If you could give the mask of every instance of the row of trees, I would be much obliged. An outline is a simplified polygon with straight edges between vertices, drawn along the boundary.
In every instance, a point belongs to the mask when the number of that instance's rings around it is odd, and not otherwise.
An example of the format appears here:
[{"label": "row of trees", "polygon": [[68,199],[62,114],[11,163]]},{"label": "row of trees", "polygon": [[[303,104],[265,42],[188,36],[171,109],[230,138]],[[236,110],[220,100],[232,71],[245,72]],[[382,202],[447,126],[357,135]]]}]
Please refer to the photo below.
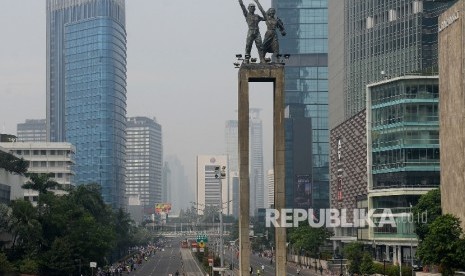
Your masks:
[{"label": "row of trees", "polygon": [[454,270],[465,270],[465,239],[463,230],[460,226],[460,220],[456,217],[450,214],[442,214],[441,205],[441,197],[440,190],[436,189],[429,192],[421,197],[418,203],[413,209],[414,218],[425,212],[428,214],[428,220],[426,224],[415,220],[416,226],[416,231],[419,241],[419,245],[417,251],[417,255],[425,265],[437,265],[444,276],[454,275]]},{"label": "row of trees", "polygon": [[145,228],[136,228],[130,218],[129,214],[120,209],[115,211],[105,204],[101,195],[100,186],[95,184],[82,185],[71,191],[68,195],[58,196],[47,190],[57,185],[47,174],[28,174],[30,181],[22,187],[39,191],[38,203],[36,208],[27,200],[15,200],[8,205],[0,204],[0,233],[9,233],[11,243],[0,244],[0,272],[7,272],[14,271],[31,274],[50,275],[76,275],[80,269],[84,272],[89,269],[88,262],[97,262],[100,267],[122,258],[131,246],[145,244],[152,238]]},{"label": "row of trees", "polygon": [[[424,265],[433,265],[438,266],[441,273],[445,276],[449,276],[454,275],[455,270],[465,270],[465,239],[463,230],[460,226],[460,220],[455,216],[448,214],[442,214],[441,205],[441,197],[439,189],[435,189],[420,197],[418,204],[414,206],[412,210],[414,218],[419,218],[423,214],[427,214],[427,222],[419,219],[413,219],[419,242],[417,250],[417,258],[421,260]],[[348,271],[351,273],[361,274],[365,275],[374,273],[392,275],[399,275],[399,266],[394,266],[389,263],[386,267],[379,263],[374,263],[370,254],[364,250],[364,244],[357,242],[346,245],[344,248],[344,255],[349,261]],[[411,267],[404,267],[401,275],[411,275]]]}]

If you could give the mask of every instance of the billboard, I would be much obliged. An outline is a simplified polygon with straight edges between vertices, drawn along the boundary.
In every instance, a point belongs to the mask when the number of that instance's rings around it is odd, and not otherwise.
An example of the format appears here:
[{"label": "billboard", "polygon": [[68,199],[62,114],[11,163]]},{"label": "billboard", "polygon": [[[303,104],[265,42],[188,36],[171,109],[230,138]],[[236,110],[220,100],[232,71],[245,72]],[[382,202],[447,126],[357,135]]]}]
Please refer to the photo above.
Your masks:
[{"label": "billboard", "polygon": [[158,214],[164,213],[167,214],[171,211],[171,203],[156,203],[155,206],[155,213]]},{"label": "billboard", "polygon": [[294,198],[294,208],[300,208],[305,209],[312,208],[312,187],[311,176],[309,175],[296,175],[295,183]]}]

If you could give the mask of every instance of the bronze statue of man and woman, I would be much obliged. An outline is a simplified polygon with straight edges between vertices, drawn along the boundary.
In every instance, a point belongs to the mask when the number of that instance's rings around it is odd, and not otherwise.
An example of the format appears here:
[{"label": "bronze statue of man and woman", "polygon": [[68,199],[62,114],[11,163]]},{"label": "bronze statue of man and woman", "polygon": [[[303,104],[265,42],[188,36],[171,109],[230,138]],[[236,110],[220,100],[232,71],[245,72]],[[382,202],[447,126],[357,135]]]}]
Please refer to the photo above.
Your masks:
[{"label": "bronze statue of man and woman", "polygon": [[[241,7],[248,26],[248,31],[246,40],[245,57],[247,63],[250,58],[251,49],[254,41],[259,54],[260,62],[265,64],[265,57],[266,53],[271,53],[275,56],[279,54],[279,46],[277,30],[278,29],[284,37],[286,34],[283,23],[279,18],[275,17],[276,11],[273,7],[265,11],[258,0],[254,0],[262,14],[263,18],[255,13],[255,6],[253,3],[249,4],[247,10],[242,0],[238,0]],[[267,30],[262,42],[259,26],[259,21],[265,21],[267,26]]]}]

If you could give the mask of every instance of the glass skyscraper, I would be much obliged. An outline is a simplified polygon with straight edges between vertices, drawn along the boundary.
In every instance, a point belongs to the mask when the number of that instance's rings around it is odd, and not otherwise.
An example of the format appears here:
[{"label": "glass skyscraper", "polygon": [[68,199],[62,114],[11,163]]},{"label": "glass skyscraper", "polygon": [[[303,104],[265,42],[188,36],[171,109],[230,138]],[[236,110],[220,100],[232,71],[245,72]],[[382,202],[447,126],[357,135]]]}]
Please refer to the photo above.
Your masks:
[{"label": "glass skyscraper", "polygon": [[438,49],[437,42],[438,16],[455,2],[455,0],[433,1],[409,0],[364,1],[354,0],[347,0],[345,6],[345,62],[346,66],[345,71],[344,99],[345,119],[349,118],[365,108],[366,94],[366,85],[384,79],[403,75],[407,73],[416,73],[421,74],[437,72]]},{"label": "glass skyscraper", "polygon": [[[328,11],[326,0],[272,0],[272,6],[277,10],[277,15],[284,23],[287,35],[280,38],[280,54],[290,54],[291,58],[286,62],[285,73],[285,102],[287,109],[286,132],[285,136],[286,140],[286,204],[292,208],[303,182],[305,185],[304,189],[310,201],[310,205],[316,208],[329,206],[329,155],[328,151],[329,143],[328,118]],[[297,158],[293,156],[303,150],[295,145],[296,137],[303,137],[298,128],[294,127],[294,119],[305,118],[311,120],[311,135],[306,135],[307,139],[311,139],[311,154]],[[307,171],[296,171],[296,162],[309,164]]]},{"label": "glass skyscraper", "polygon": [[101,185],[104,201],[115,208],[124,207],[125,177],[124,165],[125,155],[126,101],[126,51],[125,0],[47,0],[47,140],[52,141],[66,141],[76,146],[76,179],[76,184],[96,183]]}]

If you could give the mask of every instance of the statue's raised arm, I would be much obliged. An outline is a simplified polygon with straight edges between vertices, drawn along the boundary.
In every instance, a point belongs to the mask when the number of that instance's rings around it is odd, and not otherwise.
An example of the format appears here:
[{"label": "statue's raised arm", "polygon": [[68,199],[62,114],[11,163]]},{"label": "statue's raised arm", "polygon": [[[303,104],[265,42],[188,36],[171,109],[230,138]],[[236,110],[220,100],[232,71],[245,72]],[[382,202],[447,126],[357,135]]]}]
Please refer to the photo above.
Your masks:
[{"label": "statue's raised arm", "polygon": [[245,17],[247,18],[248,11],[247,10],[243,2],[243,0],[238,0],[242,10]]},{"label": "statue's raised arm", "polygon": [[261,5],[259,1],[260,0],[254,0],[254,1],[257,5],[263,16],[266,21],[267,19],[267,15],[265,11]]}]

